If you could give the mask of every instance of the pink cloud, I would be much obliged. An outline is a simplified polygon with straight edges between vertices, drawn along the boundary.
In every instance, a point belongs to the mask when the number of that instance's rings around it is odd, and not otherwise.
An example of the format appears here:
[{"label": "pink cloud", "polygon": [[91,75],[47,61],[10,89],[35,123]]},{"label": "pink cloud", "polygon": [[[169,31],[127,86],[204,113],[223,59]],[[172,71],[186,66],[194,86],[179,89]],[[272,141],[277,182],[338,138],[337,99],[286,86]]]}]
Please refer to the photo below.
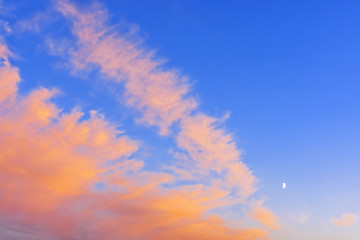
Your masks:
[{"label": "pink cloud", "polygon": [[[219,119],[208,116],[197,109],[198,104],[196,100],[189,96],[189,85],[185,77],[176,71],[163,68],[162,62],[155,59],[152,52],[144,49],[132,40],[132,36],[116,33],[111,26],[106,26],[107,14],[105,9],[98,5],[94,6],[86,11],[80,11],[74,6],[65,1],[59,1],[58,9],[72,24],[72,31],[77,40],[75,47],[68,52],[72,65],[77,72],[86,69],[97,69],[106,76],[108,81],[112,81],[118,84],[119,88],[125,87],[125,97],[127,104],[142,112],[142,117],[138,122],[159,127],[161,135],[171,134],[170,127],[178,124],[179,135],[175,136],[179,149],[183,151],[190,162],[186,163],[185,159],[179,160],[177,166],[171,168],[178,173],[182,170],[182,176],[190,176],[194,179],[211,179],[207,176],[213,171],[224,176],[222,182],[218,179],[212,183],[219,184],[230,192],[243,200],[251,196],[255,191],[256,178],[248,168],[241,160],[241,154],[231,136],[219,126]],[[198,168],[188,167],[193,165]]]},{"label": "pink cloud", "polygon": [[17,84],[20,80],[18,73],[18,69],[16,67],[12,67],[9,62],[8,60],[8,56],[13,54],[8,50],[8,49],[3,43],[4,40],[0,38],[0,75],[1,73],[0,78],[3,81],[0,81],[0,102],[7,100],[14,100],[17,89]]},{"label": "pink cloud", "polygon": [[263,201],[257,201],[252,203],[252,207],[251,211],[248,215],[253,219],[259,222],[267,227],[272,230],[276,230],[280,229],[280,227],[277,222],[278,221],[278,217],[274,214],[267,208],[263,206]]},{"label": "pink cloud", "polygon": [[332,224],[339,227],[348,227],[352,225],[356,222],[358,221],[358,216],[357,214],[353,214],[343,213],[341,217],[339,218],[332,218],[331,221]]}]

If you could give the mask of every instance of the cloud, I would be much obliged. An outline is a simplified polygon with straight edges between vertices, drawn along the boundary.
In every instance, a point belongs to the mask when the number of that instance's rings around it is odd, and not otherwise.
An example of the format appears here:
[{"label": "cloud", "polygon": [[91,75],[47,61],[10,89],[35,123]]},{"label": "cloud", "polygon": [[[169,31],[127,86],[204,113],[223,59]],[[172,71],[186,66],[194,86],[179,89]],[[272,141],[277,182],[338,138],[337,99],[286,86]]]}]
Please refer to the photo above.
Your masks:
[{"label": "cloud", "polygon": [[[150,172],[144,169],[146,162],[133,156],[143,143],[134,140],[117,130],[117,126],[95,111],[91,111],[88,119],[83,118],[84,113],[76,107],[69,113],[63,111],[52,101],[61,90],[41,88],[35,89],[26,95],[19,94],[17,86],[20,80],[19,70],[8,61],[11,54],[3,40],[0,45],[1,62],[0,69],[0,169],[0,238],[22,239],[24,235],[35,239],[119,239],[169,239],[268,239],[268,231],[260,228],[229,228],[221,215],[210,215],[208,211],[220,207],[230,207],[235,204],[247,204],[256,190],[256,178],[241,160],[241,154],[232,137],[222,126],[222,119],[211,117],[199,110],[197,101],[190,96],[188,80],[175,70],[165,69],[161,61],[155,60],[152,52],[144,49],[132,40],[132,35],[122,34],[106,24],[107,14],[105,9],[99,5],[87,11],[82,11],[65,1],[60,1],[56,7],[69,21],[77,41],[72,47],[63,48],[60,52],[70,59],[75,71],[94,69],[99,71],[118,88],[124,87],[126,104],[138,110],[142,116],[138,121],[148,126],[157,126],[161,135],[173,137],[177,145],[173,152],[178,161],[174,164],[168,162],[157,171]],[[255,206],[252,217],[272,229],[277,228],[275,215],[259,203]],[[180,184],[184,178],[193,179],[193,184]]]},{"label": "cloud", "polygon": [[[167,239],[171,236],[171,239],[256,239],[267,239],[265,230],[256,229],[236,229],[225,227],[223,221],[217,217],[207,217],[203,215],[204,208],[201,203],[207,200],[202,194],[202,188],[200,185],[195,192],[191,189],[187,188],[178,189],[175,191],[171,190],[160,193],[156,193],[156,187],[151,190],[145,191],[141,188],[124,194],[114,193],[103,194],[100,196],[93,196],[89,198],[90,204],[87,212],[87,216],[86,225],[79,226],[80,232],[86,232],[90,230],[94,236],[101,236],[101,239],[116,239],[121,235],[123,239]],[[100,211],[106,215],[95,214]],[[95,209],[95,211],[89,211],[89,209]]]},{"label": "cloud", "polygon": [[10,53],[3,42],[0,46],[0,53],[3,61],[0,70],[0,90],[0,162],[1,166],[0,173],[0,210],[3,221],[24,221],[31,216],[47,215],[70,197],[87,192],[90,185],[98,180],[98,174],[105,170],[98,166],[108,160],[129,157],[138,147],[136,143],[125,136],[118,137],[114,126],[105,121],[102,117],[94,113],[88,120],[78,121],[83,113],[75,110],[71,113],[65,114],[51,102],[51,98],[59,91],[42,88],[34,90],[28,96],[17,96],[17,84],[20,80],[17,68],[11,65],[8,59]]},{"label": "cloud", "polygon": [[280,229],[280,227],[277,223],[278,219],[278,217],[272,213],[269,209],[263,206],[263,201],[259,201],[261,200],[252,203],[252,209],[250,213],[248,215],[253,219],[261,223],[270,229],[275,230]]},{"label": "cloud", "polygon": [[[211,207],[205,203],[224,195],[223,190],[201,185],[185,186],[173,189],[162,188],[162,183],[171,182],[173,177],[165,173],[143,171],[143,162],[129,157],[139,148],[139,143],[130,139],[122,134],[118,136],[119,131],[101,115],[93,111],[88,120],[79,120],[84,113],[75,108],[71,113],[64,113],[51,101],[60,91],[42,88],[36,89],[26,96],[18,95],[17,84],[20,79],[19,70],[8,61],[9,51],[3,43],[0,48],[4,64],[0,67],[1,83],[11,87],[2,88],[0,107],[0,187],[0,238],[13,239],[85,239],[118,239],[119,234],[124,239],[166,239],[170,236],[175,239],[266,239],[266,231],[259,229],[229,229],[219,217],[205,215],[205,211]],[[93,184],[102,182],[106,188],[101,191],[94,191]]]},{"label": "cloud", "polygon": [[357,214],[353,214],[343,213],[341,217],[339,218],[333,218],[332,217],[331,222],[334,226],[343,227],[349,227],[354,224],[354,223],[358,221],[358,216]]},{"label": "cloud", "polygon": [[5,6],[3,2],[3,0],[0,0],[0,15],[8,15],[13,8],[13,6],[9,7],[9,5]]},{"label": "cloud", "polygon": [[107,17],[105,9],[98,5],[86,12],[80,12],[75,6],[70,4],[66,1],[59,1],[58,10],[73,23],[72,28],[73,33],[77,38],[77,43],[78,47],[73,49],[69,52],[72,63],[77,70],[81,70],[87,68],[96,67],[113,81],[118,82],[125,82],[127,104],[139,110],[143,113],[143,117],[140,121],[147,124],[159,126],[161,134],[168,134],[171,125],[194,110],[197,104],[194,99],[185,97],[190,87],[186,84],[186,78],[181,76],[175,71],[164,71],[161,67],[161,62],[153,59],[153,53],[145,50],[135,44],[128,35],[120,35],[112,31],[112,27],[107,27],[105,23]]},{"label": "cloud", "polygon": [[[67,52],[67,56],[70,60],[75,71],[80,71],[88,69],[96,69],[106,76],[107,81],[115,82],[119,88],[125,87],[124,96],[127,104],[143,113],[138,122],[151,126],[157,126],[161,135],[173,135],[180,149],[176,153],[182,152],[190,162],[179,160],[175,171],[191,174],[193,179],[214,179],[210,184],[219,184],[231,194],[242,201],[252,195],[256,189],[255,185],[256,179],[248,168],[241,160],[241,154],[231,136],[220,125],[221,120],[204,114],[199,110],[197,101],[189,95],[189,85],[186,77],[174,70],[165,68],[162,61],[156,60],[152,52],[143,48],[132,39],[136,38],[128,34],[115,32],[113,27],[107,25],[107,13],[105,9],[97,4],[84,11],[79,11],[77,7],[61,0],[58,5],[58,9],[72,25],[72,31],[77,40],[73,45],[74,47]],[[208,176],[214,173],[222,177],[216,179]],[[176,127],[177,131],[170,131],[171,127]]]},{"label": "cloud", "polygon": [[8,34],[12,33],[12,28],[10,26],[9,22],[8,22],[4,20],[0,20],[0,28],[1,34],[7,35]]},{"label": "cloud", "polygon": [[3,45],[4,40],[0,37],[0,79],[2,79],[0,82],[0,102],[2,102],[6,100],[11,101],[13,101],[15,97],[17,89],[17,85],[20,80],[18,73],[18,69],[17,68],[12,66],[9,62],[8,56],[12,54],[4,44]]},{"label": "cloud", "polygon": [[53,21],[54,21],[56,14],[55,16],[54,12],[49,11],[47,12],[40,12],[36,14],[30,18],[22,20],[17,21],[14,26],[14,29],[18,32],[22,32],[26,31],[33,32],[40,32],[44,27],[48,25]]}]

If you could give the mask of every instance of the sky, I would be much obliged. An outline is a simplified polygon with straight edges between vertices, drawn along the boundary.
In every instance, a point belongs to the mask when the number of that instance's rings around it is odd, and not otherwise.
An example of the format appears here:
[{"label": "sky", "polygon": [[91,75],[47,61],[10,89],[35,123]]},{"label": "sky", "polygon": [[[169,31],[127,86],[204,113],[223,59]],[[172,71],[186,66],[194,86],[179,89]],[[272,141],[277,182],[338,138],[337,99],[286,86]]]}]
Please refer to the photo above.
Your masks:
[{"label": "sky", "polygon": [[359,186],[360,98],[360,17],[357,10],[360,6],[357,1],[208,1],[168,0],[150,1],[16,0],[1,0],[0,8],[0,239],[19,240],[107,239],[112,240],[210,239],[339,240],[354,240],[360,237],[360,190]]}]

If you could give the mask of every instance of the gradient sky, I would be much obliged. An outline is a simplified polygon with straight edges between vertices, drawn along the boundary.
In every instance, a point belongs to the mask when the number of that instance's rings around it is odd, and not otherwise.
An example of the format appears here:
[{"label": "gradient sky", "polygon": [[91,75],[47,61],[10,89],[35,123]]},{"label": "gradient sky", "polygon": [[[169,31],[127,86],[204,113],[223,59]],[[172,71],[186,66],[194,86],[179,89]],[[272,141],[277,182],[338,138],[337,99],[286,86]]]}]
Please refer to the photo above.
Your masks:
[{"label": "gradient sky", "polygon": [[[204,239],[353,240],[360,237],[360,189],[360,147],[360,82],[360,30],[359,1],[183,1],[177,0],[145,1],[66,1],[1,0],[0,5],[0,239],[122,239],[126,240],[179,239]],[[287,189],[281,189],[284,181]]]}]

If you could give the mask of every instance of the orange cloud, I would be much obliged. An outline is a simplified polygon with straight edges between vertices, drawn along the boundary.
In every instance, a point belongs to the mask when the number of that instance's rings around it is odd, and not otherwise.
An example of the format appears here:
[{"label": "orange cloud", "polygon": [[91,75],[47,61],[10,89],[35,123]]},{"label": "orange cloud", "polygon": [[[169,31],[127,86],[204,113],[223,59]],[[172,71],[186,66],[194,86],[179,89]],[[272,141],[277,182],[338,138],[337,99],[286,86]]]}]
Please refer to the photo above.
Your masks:
[{"label": "orange cloud", "polygon": [[332,218],[331,221],[332,224],[339,227],[348,227],[354,224],[358,220],[358,216],[357,214],[353,214],[343,213],[341,217],[339,218]]},{"label": "orange cloud", "polygon": [[[172,177],[163,173],[151,173],[142,170],[143,162],[127,158],[139,147],[137,143],[124,136],[118,138],[116,129],[99,114],[92,112],[90,119],[79,121],[82,114],[78,109],[66,115],[50,100],[58,91],[41,88],[32,92],[27,96],[18,96],[11,88],[0,104],[0,181],[0,207],[2,227],[0,237],[17,239],[24,238],[44,239],[54,237],[61,239],[77,238],[96,239],[116,239],[120,236],[124,239],[166,239],[170,236],[175,239],[265,239],[266,232],[259,229],[249,229],[237,230],[226,227],[218,217],[207,217],[204,213],[210,207],[205,203],[223,196],[224,192],[220,189],[205,187],[201,185],[176,188],[171,190],[161,188],[162,183],[172,181]],[[19,80],[18,70],[7,61],[0,71],[1,75],[9,78],[1,78],[1,83],[5,82],[16,87]],[[104,192],[96,193],[91,190],[91,185],[100,180],[110,187]],[[107,160],[126,158],[106,167],[101,167]],[[4,75],[3,72],[13,72],[9,75]],[[7,59],[6,55],[2,58]]]},{"label": "orange cloud", "polygon": [[[34,90],[27,96],[18,95],[17,84],[20,80],[17,68],[11,65],[8,59],[10,53],[4,44],[0,44],[2,62],[0,69],[0,224],[7,230],[0,230],[0,239],[12,235],[19,240],[23,235],[37,239],[120,239],[173,239],[268,239],[267,231],[260,229],[238,229],[227,227],[223,217],[209,215],[207,210],[238,203],[245,204],[256,190],[256,179],[248,168],[241,160],[241,154],[231,136],[220,125],[220,120],[206,115],[197,109],[197,102],[188,95],[189,87],[185,78],[173,70],[164,70],[160,61],[154,61],[152,54],[142,49],[127,37],[114,33],[105,25],[106,10],[82,12],[66,1],[60,1],[57,8],[73,23],[73,32],[78,40],[78,45],[69,51],[72,62],[77,70],[94,67],[99,69],[110,80],[124,85],[127,104],[139,110],[143,115],[140,121],[144,124],[158,126],[161,134],[168,135],[172,126],[177,126],[178,133],[172,133],[178,145],[174,155],[179,156],[177,163],[163,167],[177,174],[144,171],[144,161],[130,157],[142,144],[118,132],[113,124],[106,121],[104,117],[93,110],[89,119],[80,120],[83,114],[78,108],[66,114],[51,101],[59,91],[42,88]],[[274,229],[275,216],[269,210],[259,207],[254,209],[254,219]],[[194,185],[182,185],[177,183],[185,176],[195,181]],[[97,182],[104,185],[102,191],[93,187]],[[164,183],[176,185],[172,187],[164,187]]]},{"label": "orange cloud", "polygon": [[[41,89],[35,91],[23,99],[13,104],[7,104],[3,106],[0,122],[0,152],[1,176],[2,180],[0,184],[3,196],[0,200],[1,206],[8,205],[14,206],[18,209],[23,206],[26,208],[47,209],[54,206],[61,198],[79,194],[85,190],[89,181],[93,182],[101,169],[97,166],[111,159],[115,159],[124,156],[128,156],[137,149],[136,144],[124,137],[116,138],[114,128],[107,126],[107,123],[95,116],[83,122],[78,121],[81,114],[75,112],[68,114],[59,115],[60,110],[48,101],[52,94],[51,90]],[[38,203],[46,199],[42,205]]]},{"label": "orange cloud", "polygon": [[248,215],[253,219],[259,222],[267,227],[272,230],[276,230],[280,229],[280,227],[277,223],[278,219],[279,218],[270,211],[270,210],[263,206],[263,202],[261,201],[257,201],[252,204],[252,210]]},{"label": "orange cloud", "polygon": [[[164,191],[158,192],[156,188],[144,192],[135,190],[136,194],[130,191],[126,193],[116,193],[112,192],[99,195],[90,194],[85,200],[81,197],[82,205],[85,201],[86,208],[84,212],[80,212],[79,216],[85,216],[77,223],[77,227],[68,236],[74,236],[74,232],[83,233],[87,233],[87,239],[118,239],[120,235],[124,239],[211,239],[268,239],[266,231],[258,229],[236,229],[225,227],[224,223],[219,217],[208,217],[203,215],[203,208],[201,202],[205,200],[201,195],[201,191],[198,196],[190,189],[185,188],[174,191]],[[83,222],[87,224],[80,224]]]},{"label": "orange cloud", "polygon": [[34,91],[27,96],[17,96],[17,84],[20,79],[17,68],[12,66],[8,60],[8,50],[3,43],[0,48],[3,60],[3,64],[0,69],[0,86],[10,86],[1,89],[0,114],[0,196],[0,211],[5,215],[11,217],[15,214],[30,214],[47,212],[56,207],[67,198],[86,192],[90,185],[97,179],[98,173],[105,171],[98,166],[110,159],[116,159],[122,157],[127,157],[137,149],[137,144],[126,137],[116,137],[117,132],[114,127],[94,113],[89,120],[79,122],[82,113],[75,111],[69,114],[62,113],[50,100],[57,91],[42,88]]}]

